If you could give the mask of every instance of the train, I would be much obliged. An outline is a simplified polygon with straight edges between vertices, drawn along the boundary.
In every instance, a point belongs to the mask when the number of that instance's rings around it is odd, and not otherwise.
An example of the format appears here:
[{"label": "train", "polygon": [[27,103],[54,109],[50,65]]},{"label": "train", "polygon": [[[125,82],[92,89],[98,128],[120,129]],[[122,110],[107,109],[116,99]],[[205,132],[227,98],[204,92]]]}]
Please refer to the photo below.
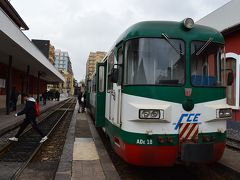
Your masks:
[{"label": "train", "polygon": [[148,166],[163,167],[174,166],[177,161],[189,163],[212,163],[218,161],[222,156],[225,148],[226,136],[226,121],[232,117],[232,110],[226,101],[226,86],[230,86],[233,81],[233,72],[226,68],[224,48],[224,39],[221,33],[214,29],[209,27],[195,24],[192,18],[187,18],[180,22],[170,21],[145,21],[134,24],[121,34],[103,60],[96,64],[96,71],[87,82],[87,104],[88,110],[94,118],[95,126],[103,129],[107,136],[114,151],[127,163],[138,166]]}]

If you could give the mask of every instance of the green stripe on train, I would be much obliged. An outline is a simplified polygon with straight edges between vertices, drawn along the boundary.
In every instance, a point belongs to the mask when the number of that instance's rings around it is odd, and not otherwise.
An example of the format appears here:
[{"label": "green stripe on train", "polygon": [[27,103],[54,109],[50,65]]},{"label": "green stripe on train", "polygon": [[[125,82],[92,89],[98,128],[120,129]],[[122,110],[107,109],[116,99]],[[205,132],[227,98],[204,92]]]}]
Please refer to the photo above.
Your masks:
[{"label": "green stripe on train", "polygon": [[[133,86],[129,85],[124,87],[122,92],[126,94],[143,97],[149,98],[166,101],[183,104],[182,103],[188,98],[185,96],[185,87],[178,87],[158,86]],[[221,88],[199,87],[195,87],[193,88],[192,89],[192,94],[190,98],[193,100],[194,104],[217,100],[225,98],[225,87]]]}]

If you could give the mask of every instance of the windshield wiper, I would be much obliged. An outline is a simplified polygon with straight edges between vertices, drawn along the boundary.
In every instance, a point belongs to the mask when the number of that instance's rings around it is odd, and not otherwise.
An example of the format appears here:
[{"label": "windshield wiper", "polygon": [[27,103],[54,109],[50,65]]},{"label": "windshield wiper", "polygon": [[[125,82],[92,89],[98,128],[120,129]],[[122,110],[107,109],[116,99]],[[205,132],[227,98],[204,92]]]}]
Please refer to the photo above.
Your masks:
[{"label": "windshield wiper", "polygon": [[171,44],[173,43],[169,40],[169,38],[166,34],[162,33],[162,35],[167,42],[172,46],[170,47],[174,47],[173,48],[179,55],[183,55],[184,53],[180,50],[177,49],[174,45],[175,44]]},{"label": "windshield wiper", "polygon": [[204,49],[213,41],[213,38],[209,38],[207,42],[199,49],[196,53],[197,56],[201,54]]}]

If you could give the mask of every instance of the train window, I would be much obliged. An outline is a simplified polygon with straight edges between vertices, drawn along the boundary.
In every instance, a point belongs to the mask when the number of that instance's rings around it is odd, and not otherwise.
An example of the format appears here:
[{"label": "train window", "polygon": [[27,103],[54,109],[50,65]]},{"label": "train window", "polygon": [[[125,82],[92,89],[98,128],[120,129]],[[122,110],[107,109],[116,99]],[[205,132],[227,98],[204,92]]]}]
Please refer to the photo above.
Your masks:
[{"label": "train window", "polygon": [[98,88],[99,92],[104,92],[104,66],[100,66],[99,69],[99,90]]},{"label": "train window", "polygon": [[[124,84],[138,84],[167,85],[183,85],[185,82],[185,56],[184,54],[185,50],[185,46],[183,40],[173,39],[167,39],[171,42],[169,42],[165,39],[159,38],[140,38],[138,39],[130,40],[126,43],[125,50],[125,58],[126,62],[125,65],[125,69]],[[178,53],[182,51],[184,53]]]},{"label": "train window", "polygon": [[122,47],[118,49],[118,60],[117,58],[118,62],[118,63],[120,66],[118,66],[119,71],[117,72],[119,72],[118,75],[118,85],[121,85],[122,81],[122,66],[121,65],[123,64],[123,48]]},{"label": "train window", "polygon": [[112,90],[113,88],[113,83],[111,81],[110,77],[111,71],[113,67],[114,63],[114,54],[112,51],[107,60],[108,62],[108,79],[107,84],[108,90]]},{"label": "train window", "polygon": [[[237,105],[236,98],[236,78],[234,78],[233,84],[231,86],[227,86],[226,90],[227,98],[227,103],[232,106],[236,106]],[[236,74],[236,70],[237,68],[236,63],[236,59],[232,58],[227,58],[226,61],[226,69],[230,70],[226,72],[225,76],[226,80],[227,78],[228,73],[232,71],[233,74]]]},{"label": "train window", "polygon": [[90,93],[91,91],[91,81],[88,80],[87,83],[87,92]]},{"label": "train window", "polygon": [[191,44],[191,81],[192,85],[197,86],[209,86],[211,87],[218,86],[216,87],[223,86],[222,77],[221,79],[222,74],[221,59],[221,55],[223,52],[222,48],[223,46],[219,44],[211,42],[210,43],[199,41],[193,41]]},{"label": "train window", "polygon": [[92,81],[92,92],[96,92],[96,76],[94,74]]}]

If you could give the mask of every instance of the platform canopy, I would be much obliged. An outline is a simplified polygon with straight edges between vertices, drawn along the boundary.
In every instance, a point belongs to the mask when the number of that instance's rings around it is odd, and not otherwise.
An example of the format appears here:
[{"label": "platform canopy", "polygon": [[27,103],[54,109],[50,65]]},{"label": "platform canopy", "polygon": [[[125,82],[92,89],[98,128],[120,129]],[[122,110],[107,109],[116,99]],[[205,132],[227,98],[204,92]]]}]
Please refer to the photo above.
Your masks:
[{"label": "platform canopy", "polygon": [[202,18],[198,21],[196,22],[197,24],[209,26],[214,28],[221,32],[227,31],[229,29],[236,28],[234,27],[239,27],[240,23],[240,9],[239,11],[240,5],[240,0],[231,0],[231,1],[219,8],[212,12],[206,16]]},{"label": "platform canopy", "polygon": [[65,81],[62,75],[48,60],[42,53],[28,38],[13,21],[3,10],[4,9],[0,8],[0,63],[8,65],[9,61],[9,56],[12,56],[12,67],[19,70],[26,72],[28,64],[30,67],[30,75],[37,77],[39,71],[41,74],[40,78],[50,83],[61,82]]}]

